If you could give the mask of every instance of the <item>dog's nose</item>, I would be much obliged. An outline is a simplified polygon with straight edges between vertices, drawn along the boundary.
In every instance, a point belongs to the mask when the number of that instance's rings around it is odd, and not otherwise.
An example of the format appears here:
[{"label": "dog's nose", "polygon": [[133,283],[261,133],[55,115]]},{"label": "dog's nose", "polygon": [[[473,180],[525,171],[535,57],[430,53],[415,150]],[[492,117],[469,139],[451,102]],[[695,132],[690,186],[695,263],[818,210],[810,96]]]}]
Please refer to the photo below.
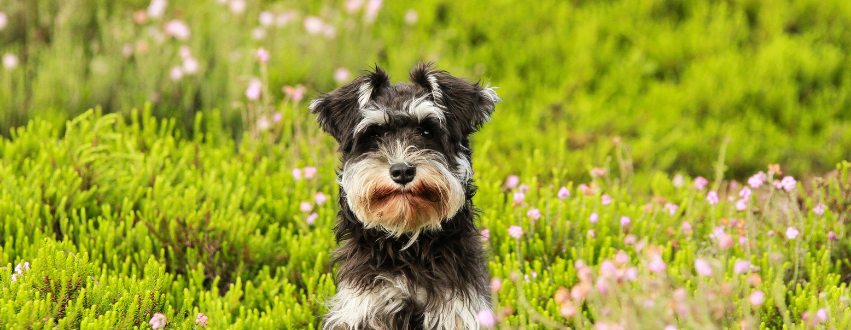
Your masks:
[{"label": "dog's nose", "polygon": [[412,181],[416,174],[416,166],[410,166],[404,163],[396,163],[398,164],[393,164],[390,168],[391,179],[395,182],[403,185],[408,183]]}]

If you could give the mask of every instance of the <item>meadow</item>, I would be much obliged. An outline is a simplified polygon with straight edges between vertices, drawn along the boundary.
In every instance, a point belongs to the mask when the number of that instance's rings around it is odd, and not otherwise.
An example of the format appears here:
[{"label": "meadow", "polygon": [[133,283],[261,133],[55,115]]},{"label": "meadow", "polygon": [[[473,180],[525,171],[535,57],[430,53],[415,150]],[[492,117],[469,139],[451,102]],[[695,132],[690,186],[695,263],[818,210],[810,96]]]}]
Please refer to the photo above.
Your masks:
[{"label": "meadow", "polygon": [[479,313],[482,325],[502,329],[851,329],[851,243],[848,239],[851,202],[851,2],[839,0],[617,1],[452,1],[384,2],[375,0],[324,2],[218,0],[0,1],[0,325],[1,329],[318,329],[335,285],[329,255],[337,245],[332,232],[336,211],[338,157],[334,140],[322,132],[306,108],[310,98],[346,83],[361,71],[379,63],[398,82],[417,62],[431,62],[455,75],[492,84],[502,98],[491,123],[473,137],[474,167],[483,244],[488,248],[494,310]]}]

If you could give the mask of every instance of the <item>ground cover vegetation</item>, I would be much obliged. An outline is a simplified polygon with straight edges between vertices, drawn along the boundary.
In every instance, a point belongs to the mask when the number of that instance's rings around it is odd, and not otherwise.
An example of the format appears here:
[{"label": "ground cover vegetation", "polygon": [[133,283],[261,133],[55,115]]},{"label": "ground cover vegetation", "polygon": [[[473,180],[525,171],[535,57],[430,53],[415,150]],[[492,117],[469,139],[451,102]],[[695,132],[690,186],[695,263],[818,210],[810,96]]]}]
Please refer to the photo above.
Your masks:
[{"label": "ground cover vegetation", "polygon": [[494,84],[503,101],[490,124],[474,136],[474,167],[483,243],[488,249],[495,309],[479,313],[481,324],[506,329],[846,329],[851,327],[849,212],[851,205],[851,115],[851,65],[851,3],[844,1],[549,1],[532,4],[513,1],[321,2],[216,0],[169,1],[0,1],[0,129],[0,328],[316,329],[335,289],[329,255],[336,245],[331,229],[336,215],[336,147],[307,113],[307,101],[321,91],[330,91],[375,62],[400,81],[417,62],[433,62],[454,74]]}]

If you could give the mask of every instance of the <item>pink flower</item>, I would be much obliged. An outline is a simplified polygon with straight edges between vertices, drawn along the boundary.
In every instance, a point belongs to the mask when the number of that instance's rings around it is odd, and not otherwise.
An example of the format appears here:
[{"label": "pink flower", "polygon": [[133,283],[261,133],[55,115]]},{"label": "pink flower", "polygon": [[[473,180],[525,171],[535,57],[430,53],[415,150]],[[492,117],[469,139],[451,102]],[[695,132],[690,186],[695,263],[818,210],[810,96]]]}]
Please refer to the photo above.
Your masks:
[{"label": "pink flower", "polygon": [[620,220],[620,224],[622,227],[626,227],[626,226],[630,225],[631,221],[631,219],[630,218],[626,216],[622,216]]},{"label": "pink flower", "polygon": [[328,196],[321,192],[316,192],[314,195],[314,202],[318,205],[320,206],[325,204],[327,202]]},{"label": "pink flower", "polygon": [[285,26],[290,22],[296,17],[296,12],[292,10],[287,10],[277,15],[275,22],[276,26],[281,27]]},{"label": "pink flower", "polygon": [[694,181],[694,186],[699,190],[703,190],[706,185],[708,184],[708,180],[704,178],[699,176]]},{"label": "pink flower", "polygon": [[611,204],[612,200],[610,196],[608,195],[602,195],[601,198],[602,205],[607,205]]},{"label": "pink flower", "polygon": [[564,200],[570,197],[570,191],[565,187],[561,187],[558,192],[557,195],[558,198],[562,200]]},{"label": "pink flower", "polygon": [[681,227],[684,233],[687,235],[691,234],[693,231],[693,229],[690,223],[691,222],[686,221],[682,223]]},{"label": "pink flower", "polygon": [[502,282],[500,278],[498,277],[494,278],[490,281],[490,287],[491,291],[495,292],[499,292],[502,288]]},{"label": "pink flower", "polygon": [[0,12],[0,30],[2,30],[7,26],[8,22],[8,17],[4,12]]},{"label": "pink flower", "polygon": [[208,317],[206,316],[202,313],[198,313],[196,317],[195,323],[201,327],[203,328],[207,326],[208,324]]},{"label": "pink flower", "polygon": [[186,47],[185,45],[180,47],[178,53],[181,58],[185,60],[185,59],[190,58],[192,57],[191,53],[191,49],[187,46]]},{"label": "pink flower", "polygon": [[669,216],[674,216],[676,213],[678,209],[678,206],[672,203],[666,203],[664,206],[665,210],[667,210],[669,214]]},{"label": "pink flower", "polygon": [[533,208],[535,209],[530,209],[526,214],[530,219],[534,221],[539,220],[542,216],[542,215],[539,209]]},{"label": "pink flower", "polygon": [[677,328],[673,325],[668,325],[662,330],[677,330]]},{"label": "pink flower", "polygon": [[243,0],[231,0],[229,4],[229,9],[232,13],[236,14],[240,14],[244,12],[246,8],[246,2]]},{"label": "pink flower", "polygon": [[162,16],[165,10],[167,4],[167,0],[152,0],[148,8],[147,9],[147,15],[153,18],[158,18]]},{"label": "pink flower", "polygon": [[309,179],[313,178],[316,174],[317,173],[317,169],[315,167],[309,166],[308,167],[304,167],[303,170],[304,177],[305,179]]},{"label": "pink flower", "polygon": [[783,186],[779,180],[775,180],[773,181],[773,185],[774,185],[776,189],[782,189],[783,187]]},{"label": "pink flower", "polygon": [[716,192],[715,191],[711,191],[707,194],[706,199],[710,205],[715,205],[719,203],[719,198]]},{"label": "pink flower", "polygon": [[628,263],[630,258],[629,257],[627,253],[622,250],[619,250],[615,255],[614,259],[616,263],[622,265]]},{"label": "pink flower", "polygon": [[190,30],[188,26],[183,21],[175,19],[166,23],[164,27],[164,31],[167,35],[172,36],[180,40],[187,40],[190,36]]},{"label": "pink flower", "polygon": [[184,73],[191,75],[193,75],[197,73],[199,68],[199,64],[197,60],[191,57],[189,57],[184,59],[182,68]]},{"label": "pink flower", "polygon": [[767,177],[764,172],[759,172],[748,179],[748,184],[753,188],[757,188],[764,184],[767,179]]},{"label": "pink flower", "polygon": [[360,9],[363,5],[363,0],[348,0],[345,4],[345,8],[347,12],[352,13],[353,13]]},{"label": "pink flower", "polygon": [[336,37],[336,28],[330,24],[326,24],[323,29],[322,32],[324,36],[328,39],[332,39]]},{"label": "pink flower", "polygon": [[762,291],[758,290],[752,293],[749,297],[749,301],[751,305],[756,306],[760,306],[764,303],[765,295]]},{"label": "pink flower", "polygon": [[831,240],[836,240],[838,239],[836,234],[832,231],[831,230],[828,234],[828,239]]},{"label": "pink flower", "polygon": [[162,329],[165,327],[166,323],[166,318],[163,314],[159,313],[155,313],[149,322],[150,326],[154,329]]},{"label": "pink flower", "polygon": [[306,219],[306,223],[311,226],[313,226],[314,225],[317,218],[318,218],[318,214],[314,212],[315,213],[311,213]]},{"label": "pink flower", "polygon": [[416,11],[412,9],[411,9],[406,12],[406,13],[404,17],[405,21],[408,25],[413,25],[417,22],[418,18],[418,15]]},{"label": "pink flower", "polygon": [[256,51],[256,58],[261,64],[265,64],[269,61],[270,54],[265,48],[261,47]]},{"label": "pink flower", "polygon": [[300,211],[304,212],[308,212],[312,211],[313,207],[313,206],[311,203],[307,202],[301,202],[299,207]]},{"label": "pink flower", "polygon": [[683,176],[681,174],[677,174],[673,177],[672,181],[672,185],[676,188],[679,188],[683,186],[685,184],[685,180]]},{"label": "pink flower", "polygon": [[319,17],[309,16],[304,19],[304,27],[307,33],[313,35],[318,34],[322,32],[325,24]]},{"label": "pink flower", "polygon": [[637,268],[633,267],[630,267],[625,270],[624,274],[624,278],[628,281],[635,281],[638,277]]},{"label": "pink flower", "polygon": [[785,234],[788,239],[793,240],[799,235],[799,231],[796,229],[792,227],[788,227]]},{"label": "pink flower", "polygon": [[264,131],[270,128],[271,124],[267,116],[263,115],[257,121],[256,125],[259,130]]},{"label": "pink flower", "polygon": [[589,218],[589,222],[592,224],[596,224],[599,218],[599,217],[597,213],[592,213]]},{"label": "pink flower", "polygon": [[696,259],[694,263],[695,269],[699,275],[707,277],[712,275],[712,270],[708,263],[702,259]]},{"label": "pink flower", "polygon": [[279,112],[275,112],[275,115],[274,113],[272,121],[276,123],[280,122],[282,119],[282,114]]},{"label": "pink flower", "polygon": [[594,238],[595,237],[595,233],[593,229],[589,229],[587,232],[587,236],[590,238]]},{"label": "pink flower", "polygon": [[25,262],[23,263],[18,263],[15,268],[15,272],[18,274],[23,274],[24,271],[28,271],[30,268],[30,264],[29,262]]},{"label": "pink flower", "polygon": [[751,267],[751,266],[750,262],[743,260],[739,260],[735,262],[734,267],[734,273],[739,274],[743,274],[749,271]]},{"label": "pink flower", "polygon": [[788,192],[796,188],[796,184],[797,184],[796,180],[791,176],[786,176],[781,180],[780,185],[782,188]]},{"label": "pink flower", "polygon": [[515,238],[518,239],[523,235],[523,230],[521,227],[514,225],[513,225],[509,227],[508,232],[510,236]]},{"label": "pink flower", "polygon": [[820,203],[813,208],[813,213],[819,216],[823,215],[826,210],[826,206],[824,204]]},{"label": "pink flower", "polygon": [[651,261],[648,265],[648,269],[652,272],[655,273],[661,273],[665,271],[667,267],[666,263],[657,255]]},{"label": "pink flower", "polygon": [[364,17],[366,22],[370,23],[374,22],[382,5],[383,0],[369,0],[366,6],[365,11]]},{"label": "pink flower", "polygon": [[593,178],[600,178],[604,176],[605,176],[605,170],[599,167],[595,167],[591,169],[590,174]]},{"label": "pink flower", "polygon": [[295,181],[298,181],[302,179],[302,171],[300,168],[296,168],[292,170],[292,175]]},{"label": "pink flower", "polygon": [[247,88],[245,93],[246,97],[250,100],[258,100],[260,96],[262,87],[262,82],[256,78],[252,78],[249,82],[248,88]]},{"label": "pink flower", "polygon": [[175,66],[171,68],[169,75],[172,81],[177,81],[183,78],[183,72],[182,67],[178,66]]},{"label": "pink flower", "polygon": [[617,267],[612,261],[608,260],[605,260],[601,263],[600,268],[600,272],[601,276],[608,278],[614,278],[616,275],[617,271]]},{"label": "pink flower", "polygon": [[256,40],[260,40],[264,39],[266,35],[266,31],[264,28],[260,27],[255,28],[251,30],[251,35],[252,39]]},{"label": "pink flower", "polygon": [[275,15],[272,13],[268,11],[264,11],[259,14],[258,19],[259,24],[264,27],[269,26],[274,23],[275,19]]},{"label": "pink flower", "polygon": [[335,69],[333,77],[335,81],[339,84],[343,84],[347,82],[351,79],[351,72],[347,69],[342,67]]},{"label": "pink flower", "polygon": [[528,185],[524,184],[520,184],[518,187],[518,191],[525,194],[526,193],[528,193],[531,189]]},{"label": "pink flower", "polygon": [[820,323],[822,323],[826,322],[827,318],[827,313],[826,309],[822,308],[821,308],[817,310],[816,315],[816,316]]},{"label": "pink flower", "polygon": [[739,211],[743,211],[747,209],[747,200],[745,199],[741,199],[736,202],[736,210]]},{"label": "pink flower", "polygon": [[484,241],[485,241],[489,240],[490,236],[489,231],[489,229],[483,229],[481,232],[481,236],[482,236],[481,240]]},{"label": "pink flower", "polygon": [[739,192],[739,196],[743,198],[741,199],[748,199],[752,193],[752,191],[746,186]]},{"label": "pink flower", "polygon": [[303,98],[306,93],[306,88],[302,85],[298,84],[296,87],[288,86],[283,87],[283,91],[285,92],[286,96],[296,102],[300,102]]},{"label": "pink flower", "polygon": [[607,294],[608,290],[608,281],[603,277],[598,277],[595,285],[599,293],[604,295]]},{"label": "pink flower", "polygon": [[513,194],[513,200],[515,204],[516,205],[522,203],[525,198],[526,197],[524,193],[520,192],[517,192]]},{"label": "pink flower", "polygon": [[518,176],[514,175],[509,175],[506,179],[504,186],[505,188],[510,190],[515,188],[519,185],[520,179]]},{"label": "pink flower", "polygon": [[15,282],[17,280],[17,276],[16,274],[12,274],[10,278],[11,278],[11,282]]},{"label": "pink flower", "polygon": [[732,236],[726,233],[723,233],[717,237],[717,240],[719,245],[722,249],[727,250],[733,247],[735,242]]},{"label": "pink flower", "polygon": [[484,327],[493,327],[495,324],[495,320],[493,312],[489,310],[482,310],[477,313],[476,317],[479,324]]}]

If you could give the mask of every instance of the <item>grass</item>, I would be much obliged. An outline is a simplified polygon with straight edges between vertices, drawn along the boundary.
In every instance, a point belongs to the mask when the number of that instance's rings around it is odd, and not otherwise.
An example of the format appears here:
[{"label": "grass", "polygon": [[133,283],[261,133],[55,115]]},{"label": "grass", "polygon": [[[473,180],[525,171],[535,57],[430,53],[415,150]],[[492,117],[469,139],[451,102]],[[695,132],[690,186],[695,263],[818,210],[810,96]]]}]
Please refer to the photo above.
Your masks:
[{"label": "grass", "polygon": [[[148,328],[154,313],[163,313],[170,329],[193,329],[198,312],[207,316],[212,329],[316,329],[335,288],[328,255],[337,246],[331,230],[336,212],[335,146],[306,112],[307,99],[340,84],[333,77],[338,68],[353,74],[375,61],[400,81],[417,61],[432,61],[456,75],[489,80],[503,97],[492,122],[474,136],[476,195],[490,260],[498,329],[662,329],[670,325],[680,329],[844,329],[851,328],[849,214],[851,199],[848,98],[851,4],[844,1],[672,1],[544,2],[529,6],[508,1],[385,3],[372,23],[361,9],[349,13],[345,3],[248,2],[244,13],[207,0],[168,3],[163,16],[139,19],[150,2],[77,0],[68,3],[14,2],[2,6],[9,22],[0,32],[1,53],[16,55],[20,64],[0,70],[0,125],[7,134],[0,141],[0,315],[0,329]],[[257,17],[265,10],[278,14],[295,13],[288,25],[261,27]],[[307,16],[319,17],[335,30],[333,37],[305,32]],[[184,40],[166,34],[164,26],[175,19],[186,23],[191,34]],[[762,170],[767,180],[746,198],[739,196],[749,177]],[[249,99],[245,92],[254,76],[262,81],[260,98]],[[268,64],[254,58],[259,46],[270,51]],[[302,84],[307,92],[302,97],[281,88]],[[798,180],[782,189],[773,185],[788,175]],[[194,75],[184,66],[189,56],[200,64]],[[518,239],[508,235],[511,225],[524,230]],[[720,195],[717,205],[706,200],[709,190]],[[183,67],[180,79],[169,77],[175,65]],[[518,175],[519,186],[506,185],[509,175]],[[306,167],[316,167],[317,175],[306,179]],[[412,24],[404,19],[412,9],[418,19]],[[564,199],[556,195],[562,186],[572,194]],[[698,175],[711,181],[698,189]],[[252,39],[260,26],[266,37]]]}]

